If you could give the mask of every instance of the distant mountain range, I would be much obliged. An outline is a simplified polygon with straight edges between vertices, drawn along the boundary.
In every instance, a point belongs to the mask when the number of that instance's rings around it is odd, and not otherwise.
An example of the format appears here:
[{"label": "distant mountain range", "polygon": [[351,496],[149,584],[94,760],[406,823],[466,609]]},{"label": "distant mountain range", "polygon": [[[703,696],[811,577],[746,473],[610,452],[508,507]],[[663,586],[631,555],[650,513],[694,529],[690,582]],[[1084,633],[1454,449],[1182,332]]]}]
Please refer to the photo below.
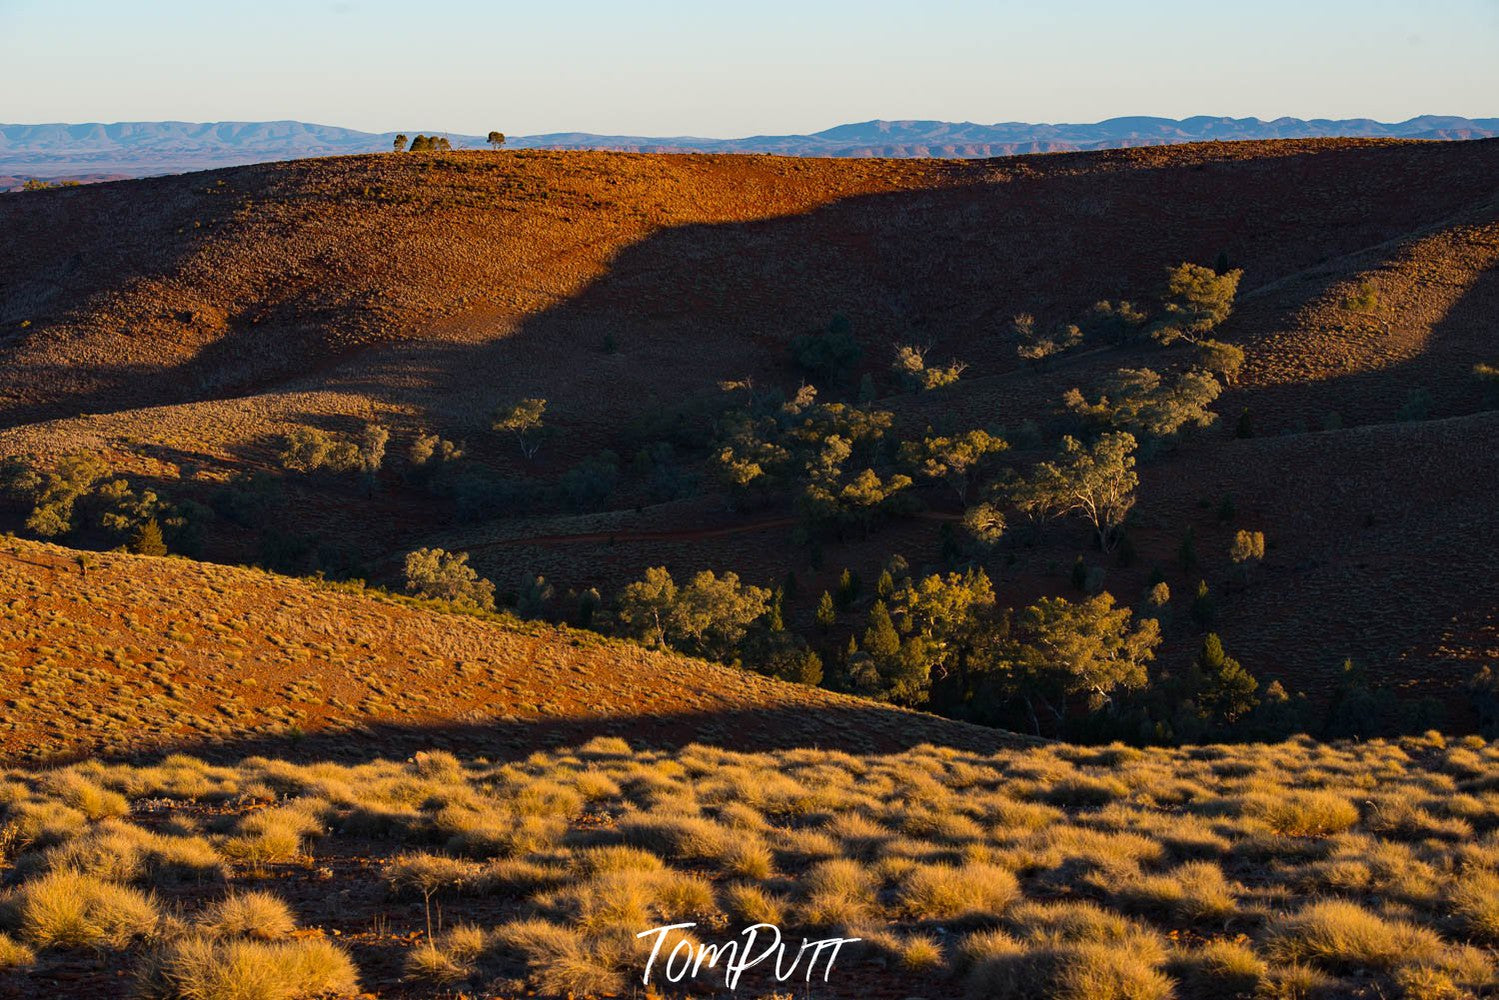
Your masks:
[{"label": "distant mountain range", "polygon": [[[1233,118],[1200,116],[1179,120],[1151,117],[1122,117],[1091,124],[957,123],[934,121],[873,121],[839,126],[808,135],[766,135],[735,139],[630,136],[563,133],[511,137],[507,148],[596,149],[648,152],[770,153],[797,156],[858,157],[979,157],[1204,141],[1356,136],[1454,140],[1499,136],[1499,118],[1471,119],[1447,116],[1423,116],[1393,124],[1364,119],[1325,120]],[[395,133],[373,133],[293,121],[204,123],[138,122],[107,124],[0,125],[0,187],[27,177],[96,179],[114,176],[141,176],[285,159],[390,150]],[[478,148],[486,144],[482,136],[448,134],[455,148]]]}]

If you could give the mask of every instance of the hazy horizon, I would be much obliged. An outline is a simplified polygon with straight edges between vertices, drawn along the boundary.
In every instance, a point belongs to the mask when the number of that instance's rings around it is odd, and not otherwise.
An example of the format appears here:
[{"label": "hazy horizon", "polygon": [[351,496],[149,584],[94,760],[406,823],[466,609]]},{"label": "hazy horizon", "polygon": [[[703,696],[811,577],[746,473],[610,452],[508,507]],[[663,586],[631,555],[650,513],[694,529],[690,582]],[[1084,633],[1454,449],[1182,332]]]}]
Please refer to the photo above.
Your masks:
[{"label": "hazy horizon", "polygon": [[[1442,111],[1431,111],[1398,119],[1383,119],[1369,115],[1351,115],[1336,119],[1324,117],[1310,118],[1294,115],[1258,116],[1237,116],[1198,114],[1175,117],[1147,113],[1119,115],[1093,121],[1007,119],[991,121],[955,120],[922,116],[907,118],[881,118],[836,122],[816,128],[794,131],[784,129],[737,135],[685,132],[652,134],[651,138],[674,139],[712,139],[729,141],[748,139],[761,135],[814,135],[835,129],[878,121],[891,123],[910,122],[931,122],[988,128],[1006,125],[1031,125],[1041,127],[1080,127],[1134,119],[1170,121],[1209,119],[1257,120],[1268,124],[1280,120],[1322,121],[1365,120],[1388,124],[1397,124],[1427,117],[1485,120],[1499,118],[1499,108],[1490,114],[1455,115]],[[204,125],[292,123],[322,128],[341,129],[375,135],[413,131],[413,125],[376,129],[356,128],[340,122],[287,118],[265,119],[149,119],[21,121],[0,121],[3,126],[37,127],[55,126],[76,127],[95,125],[106,127],[130,124],[171,124]],[[509,133],[512,137],[581,134],[630,136],[634,134],[617,130],[547,129],[532,133]],[[486,130],[465,131],[454,130],[430,130],[437,134],[443,133],[482,136]]]},{"label": "hazy horizon", "polygon": [[774,0],[743,12],[653,0],[622,9],[588,0],[562,10],[498,10],[468,1],[428,4],[417,10],[385,0],[304,6],[280,0],[245,8],[209,9],[171,0],[144,11],[88,0],[61,4],[0,0],[0,83],[9,93],[5,118],[18,123],[304,121],[379,133],[424,126],[473,135],[497,128],[514,135],[568,132],[735,138],[763,134],[804,134],[869,119],[1086,124],[1123,116],[1329,119],[1364,118],[1396,122],[1427,114],[1485,117],[1497,112],[1478,103],[1499,90],[1499,1],[1450,0],[1415,11],[1393,3],[1262,4],[1250,20],[1231,10],[1176,1],[1128,11],[1087,0],[1039,11],[1020,4],[935,3],[918,11],[890,2],[797,4]]}]

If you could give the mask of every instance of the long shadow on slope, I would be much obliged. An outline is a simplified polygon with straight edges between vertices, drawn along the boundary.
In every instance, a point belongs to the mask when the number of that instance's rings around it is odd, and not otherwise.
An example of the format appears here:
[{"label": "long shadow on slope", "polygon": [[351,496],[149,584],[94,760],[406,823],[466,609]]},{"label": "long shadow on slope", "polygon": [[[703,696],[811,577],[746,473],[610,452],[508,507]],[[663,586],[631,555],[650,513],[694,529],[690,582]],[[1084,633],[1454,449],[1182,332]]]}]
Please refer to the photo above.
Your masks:
[{"label": "long shadow on slope", "polygon": [[[1238,160],[1073,174],[1051,171],[994,182],[981,173],[955,187],[849,197],[798,215],[741,223],[687,225],[665,229],[616,253],[605,273],[560,303],[479,345],[413,344],[373,354],[332,379],[339,389],[426,405],[435,423],[474,436],[495,403],[525,396],[545,396],[553,422],[575,432],[568,447],[579,454],[604,446],[624,415],[675,404],[686,394],[711,391],[720,379],[753,373],[783,381],[796,377],[785,366],[788,341],[844,312],[866,344],[865,369],[883,373],[892,341],[935,343],[934,358],[951,354],[990,369],[1011,367],[1014,353],[1002,331],[1013,313],[1031,311],[1043,322],[1071,319],[1099,297],[1154,296],[1167,266],[1185,259],[1209,260],[1225,248],[1253,286],[1436,222],[1489,190],[1473,156],[1443,160],[1449,185],[1410,192],[1409,170],[1431,160],[1429,148],[1352,150],[1267,160]],[[410,389],[391,392],[404,378]]]},{"label": "long shadow on slope", "polygon": [[[708,712],[567,719],[490,719],[478,722],[431,725],[372,724],[349,730],[319,730],[292,738],[283,733],[218,740],[182,740],[103,756],[107,759],[151,760],[169,753],[186,753],[216,761],[232,761],[255,755],[302,760],[336,760],[348,762],[407,757],[420,750],[443,749],[495,758],[518,757],[536,750],[575,745],[599,736],[621,737],[638,749],[674,749],[695,742],[748,752],[808,748],[863,753],[896,753],[928,742],[981,753],[1034,743],[1029,737],[925,715],[851,703],[831,706],[758,708]],[[78,757],[92,752],[81,747]]]},{"label": "long shadow on slope", "polygon": [[[1499,360],[1499,343],[1492,320],[1499,305],[1499,270],[1484,264],[1477,248],[1464,273],[1461,269],[1449,274],[1425,275],[1411,283],[1417,295],[1423,282],[1447,287],[1466,277],[1469,283],[1432,326],[1419,353],[1394,363],[1312,380],[1289,382],[1226,392],[1220,409],[1233,418],[1242,406],[1250,410],[1260,433],[1284,433],[1318,429],[1326,419],[1336,417],[1339,426],[1386,423],[1402,419],[1401,410],[1414,391],[1430,396],[1426,414],[1413,414],[1414,419],[1462,415],[1481,411],[1491,405],[1473,370],[1475,363]],[[1387,268],[1408,272],[1435,271],[1433,264],[1405,259],[1408,246],[1401,245],[1382,255],[1367,257],[1348,269],[1307,276],[1303,302],[1322,301],[1335,284],[1362,273],[1377,273]],[[1489,206],[1451,223],[1455,226],[1482,225],[1492,227],[1499,216],[1499,206]],[[1284,309],[1278,314],[1258,317],[1269,328],[1291,329],[1295,321]],[[1400,341],[1400,324],[1414,322],[1399,318],[1399,302],[1394,302],[1396,332],[1373,333],[1375,338]],[[1381,348],[1377,340],[1358,348],[1370,354],[1362,363],[1369,364]],[[1337,335],[1326,334],[1329,347],[1337,346]],[[1351,325],[1360,321],[1351,315],[1342,318]]]}]

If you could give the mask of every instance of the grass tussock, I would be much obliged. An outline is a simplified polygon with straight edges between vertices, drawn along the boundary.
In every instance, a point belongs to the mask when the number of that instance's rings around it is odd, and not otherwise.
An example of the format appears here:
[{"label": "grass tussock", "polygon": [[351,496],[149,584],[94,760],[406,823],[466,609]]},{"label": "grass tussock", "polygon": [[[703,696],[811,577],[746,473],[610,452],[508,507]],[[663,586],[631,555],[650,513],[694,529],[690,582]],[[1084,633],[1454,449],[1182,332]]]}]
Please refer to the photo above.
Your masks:
[{"label": "grass tussock", "polygon": [[306,938],[276,943],[247,940],[218,941],[194,937],[175,942],[146,957],[138,973],[139,994],[154,1000],[304,1000],[308,998],[357,994],[360,981],[356,967],[344,949],[322,938]]},{"label": "grass tussock", "polygon": [[154,932],[161,918],[154,900],[138,890],[72,871],[57,871],[25,884],[14,904],[17,923],[23,937],[36,947],[121,948]]},{"label": "grass tussock", "polygon": [[207,935],[220,938],[246,938],[267,941],[279,940],[290,936],[296,929],[296,919],[289,905],[279,897],[267,892],[258,890],[230,895],[209,905],[196,921],[198,928]]},{"label": "grass tussock", "polygon": [[36,954],[34,950],[4,933],[0,933],[0,972],[24,969],[33,965],[36,960]]},{"label": "grass tussock", "polygon": [[1333,971],[1362,967],[1383,969],[1436,959],[1443,950],[1443,942],[1433,931],[1402,921],[1383,918],[1351,902],[1343,900],[1326,900],[1309,904],[1295,913],[1282,917],[1271,926],[1267,943],[1272,956],[1286,961],[1309,962]]}]

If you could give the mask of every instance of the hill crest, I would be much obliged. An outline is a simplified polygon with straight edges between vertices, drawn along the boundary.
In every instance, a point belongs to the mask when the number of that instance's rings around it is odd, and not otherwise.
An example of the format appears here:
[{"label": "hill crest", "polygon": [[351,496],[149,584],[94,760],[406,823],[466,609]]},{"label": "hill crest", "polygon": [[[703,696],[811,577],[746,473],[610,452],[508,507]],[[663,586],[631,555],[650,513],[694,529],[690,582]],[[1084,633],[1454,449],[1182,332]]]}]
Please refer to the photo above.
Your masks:
[{"label": "hill crest", "polygon": [[[1030,153],[1089,150],[1208,141],[1349,137],[1436,139],[1469,139],[1499,136],[1499,119],[1428,115],[1392,123],[1363,119],[1237,118],[1199,115],[1180,120],[1148,116],[1118,117],[1095,123],[951,122],[936,120],[877,120],[843,124],[810,134],[759,135],[740,138],[653,136],[562,132],[510,137],[509,148],[599,150],[638,152],[768,153],[806,157],[982,158]],[[192,123],[173,121],[100,123],[0,124],[0,176],[66,178],[111,175],[142,176],[309,157],[388,151],[397,132],[370,133],[341,127],[286,120],[281,121]],[[409,136],[424,131],[447,135],[456,148],[485,148],[486,137],[427,128],[406,130]]]}]

